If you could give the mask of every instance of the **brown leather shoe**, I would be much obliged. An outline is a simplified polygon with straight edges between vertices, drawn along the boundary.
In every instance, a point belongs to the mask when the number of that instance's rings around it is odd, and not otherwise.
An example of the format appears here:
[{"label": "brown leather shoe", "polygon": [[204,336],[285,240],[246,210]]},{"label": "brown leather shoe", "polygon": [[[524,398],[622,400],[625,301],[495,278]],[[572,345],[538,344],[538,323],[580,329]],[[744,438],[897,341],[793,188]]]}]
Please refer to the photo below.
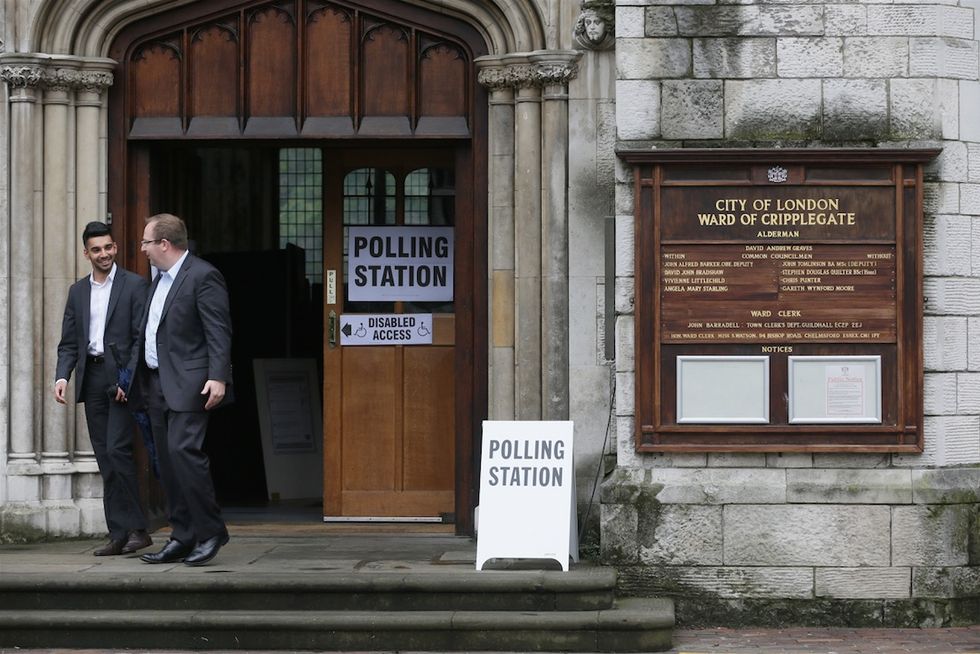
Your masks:
[{"label": "brown leather shoe", "polygon": [[119,539],[111,540],[105,545],[97,549],[93,552],[94,556],[111,556],[123,554],[126,541]]},{"label": "brown leather shoe", "polygon": [[121,554],[130,554],[154,544],[146,530],[133,530],[129,532],[128,538],[121,550]]}]

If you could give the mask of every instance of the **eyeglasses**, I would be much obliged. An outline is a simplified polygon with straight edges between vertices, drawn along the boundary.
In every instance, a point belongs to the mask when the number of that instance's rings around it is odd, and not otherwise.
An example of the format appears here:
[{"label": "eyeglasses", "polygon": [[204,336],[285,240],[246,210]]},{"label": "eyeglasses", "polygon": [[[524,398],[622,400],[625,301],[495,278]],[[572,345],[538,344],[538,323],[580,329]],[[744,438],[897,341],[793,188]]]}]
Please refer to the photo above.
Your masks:
[{"label": "eyeglasses", "polygon": [[167,239],[154,239],[148,240],[144,239],[140,241],[142,247],[143,246],[144,247],[150,244],[157,244]]}]

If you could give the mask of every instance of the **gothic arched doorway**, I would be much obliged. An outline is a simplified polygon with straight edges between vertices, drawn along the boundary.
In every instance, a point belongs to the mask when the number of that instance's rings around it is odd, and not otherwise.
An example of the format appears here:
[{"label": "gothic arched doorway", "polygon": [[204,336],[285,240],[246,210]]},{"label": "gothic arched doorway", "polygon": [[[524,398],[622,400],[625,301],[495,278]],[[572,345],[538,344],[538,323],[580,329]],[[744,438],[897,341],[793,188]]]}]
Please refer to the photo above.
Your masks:
[{"label": "gothic arched doorway", "polygon": [[[217,487],[227,501],[253,501],[268,494],[268,461],[263,466],[254,360],[297,358],[316,361],[323,402],[323,501],[325,517],[443,518],[454,515],[457,533],[472,533],[475,477],[474,445],[487,403],[486,322],[486,99],[476,80],[473,60],[487,49],[475,29],[446,15],[390,0],[344,1],[296,0],[246,3],[219,0],[183,6],[128,25],[116,38],[108,54],[120,63],[110,95],[108,202],[128,267],[149,272],[136,244],[145,216],[165,210],[184,217],[197,251],[226,271],[235,315],[235,369],[238,403],[215,418],[209,439]],[[354,300],[347,296],[345,236],[351,226],[394,227],[450,228],[454,243],[454,292],[450,300],[416,301],[406,298]],[[341,315],[431,315],[432,344],[344,347],[337,332]],[[279,445],[305,447],[286,436]]]}]

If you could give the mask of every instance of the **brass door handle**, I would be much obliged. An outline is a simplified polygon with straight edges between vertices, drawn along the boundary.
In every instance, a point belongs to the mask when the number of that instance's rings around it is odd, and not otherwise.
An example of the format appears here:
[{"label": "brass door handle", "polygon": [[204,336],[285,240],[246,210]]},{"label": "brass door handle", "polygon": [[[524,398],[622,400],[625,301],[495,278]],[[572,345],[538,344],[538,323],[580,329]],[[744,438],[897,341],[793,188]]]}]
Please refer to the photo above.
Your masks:
[{"label": "brass door handle", "polygon": [[331,310],[328,315],[328,323],[327,327],[328,339],[328,347],[333,350],[337,344],[337,316],[335,311]]}]

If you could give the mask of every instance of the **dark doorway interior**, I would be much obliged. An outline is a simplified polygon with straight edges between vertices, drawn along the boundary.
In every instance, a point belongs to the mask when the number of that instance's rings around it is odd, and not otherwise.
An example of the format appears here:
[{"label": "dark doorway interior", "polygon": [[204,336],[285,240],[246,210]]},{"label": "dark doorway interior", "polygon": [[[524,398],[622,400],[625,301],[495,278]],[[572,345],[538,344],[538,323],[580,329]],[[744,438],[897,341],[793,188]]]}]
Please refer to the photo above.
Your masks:
[{"label": "dark doorway interior", "polygon": [[[187,224],[193,253],[213,263],[223,274],[228,285],[233,321],[233,365],[235,404],[213,414],[205,448],[210,458],[216,491],[223,507],[263,506],[269,502],[263,457],[253,364],[254,359],[309,358],[317,362],[317,378],[322,381],[322,286],[317,276],[307,275],[307,259],[323,246],[317,240],[319,225],[312,225],[310,233],[294,237],[280,233],[280,212],[284,199],[281,192],[281,150],[276,147],[211,145],[177,146],[161,144],[150,151],[150,212],[170,212],[182,217]],[[318,507],[321,497],[310,497],[309,503]]]}]

